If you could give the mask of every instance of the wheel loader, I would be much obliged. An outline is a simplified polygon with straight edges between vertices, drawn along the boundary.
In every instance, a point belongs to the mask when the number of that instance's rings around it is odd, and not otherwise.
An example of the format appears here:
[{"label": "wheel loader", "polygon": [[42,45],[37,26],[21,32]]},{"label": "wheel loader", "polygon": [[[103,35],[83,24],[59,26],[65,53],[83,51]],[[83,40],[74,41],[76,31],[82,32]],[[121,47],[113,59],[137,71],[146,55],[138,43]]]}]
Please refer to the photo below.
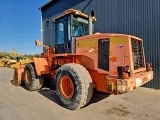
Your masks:
[{"label": "wheel loader", "polygon": [[[40,58],[33,58],[33,62],[31,62],[25,65],[15,68],[14,80],[14,84],[17,86],[24,83],[26,87],[29,91],[38,90],[42,88],[43,84],[48,78],[53,80],[54,85],[56,94],[63,106],[67,108],[72,110],[79,109],[87,105],[91,99],[93,93],[93,89],[103,92],[111,94],[122,94],[130,91],[148,82],[153,79],[153,72],[151,63],[146,63],[145,58],[144,51],[143,40],[137,37],[131,35],[110,33],[93,33],[93,25],[96,20],[93,10],[90,15],[87,15],[78,10],[70,9],[61,15],[54,19],[50,19],[49,23],[52,23],[55,27],[55,38],[54,40],[55,46],[47,45],[42,44],[40,40],[36,40],[35,42],[37,46],[41,46],[45,48],[45,52],[41,54]],[[106,26],[104,22],[104,26]]]}]

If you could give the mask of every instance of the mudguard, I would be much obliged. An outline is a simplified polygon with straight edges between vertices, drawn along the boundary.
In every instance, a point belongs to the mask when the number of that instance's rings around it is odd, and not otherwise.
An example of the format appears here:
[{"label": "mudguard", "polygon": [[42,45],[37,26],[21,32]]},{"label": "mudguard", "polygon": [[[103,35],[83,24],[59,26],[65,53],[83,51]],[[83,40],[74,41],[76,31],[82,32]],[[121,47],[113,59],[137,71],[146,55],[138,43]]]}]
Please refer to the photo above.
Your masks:
[{"label": "mudguard", "polygon": [[33,58],[33,60],[35,67],[36,72],[38,76],[40,76],[44,74],[50,74],[51,72],[49,68],[49,67],[48,63],[47,58]]}]

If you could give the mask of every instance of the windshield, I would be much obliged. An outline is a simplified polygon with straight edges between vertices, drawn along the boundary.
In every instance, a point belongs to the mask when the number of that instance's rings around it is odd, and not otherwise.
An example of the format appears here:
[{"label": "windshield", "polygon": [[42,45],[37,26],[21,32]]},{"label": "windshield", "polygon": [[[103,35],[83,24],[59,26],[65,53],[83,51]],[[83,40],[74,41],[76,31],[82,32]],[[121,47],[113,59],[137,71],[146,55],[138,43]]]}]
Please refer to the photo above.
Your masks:
[{"label": "windshield", "polygon": [[84,36],[88,34],[88,20],[81,17],[75,16],[73,16],[72,26],[73,24],[72,30],[73,36],[78,37]]}]

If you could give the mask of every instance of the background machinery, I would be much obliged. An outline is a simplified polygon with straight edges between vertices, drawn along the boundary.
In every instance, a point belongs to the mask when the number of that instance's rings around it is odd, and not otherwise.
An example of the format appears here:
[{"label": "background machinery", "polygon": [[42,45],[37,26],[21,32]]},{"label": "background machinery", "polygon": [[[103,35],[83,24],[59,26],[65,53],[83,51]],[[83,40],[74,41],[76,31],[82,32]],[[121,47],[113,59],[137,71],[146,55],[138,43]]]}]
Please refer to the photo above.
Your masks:
[{"label": "background machinery", "polygon": [[55,26],[56,33],[55,36],[55,47],[44,45],[38,40],[36,42],[36,46],[42,46],[46,48],[46,52],[42,53],[40,58],[33,58],[33,62],[28,63],[24,66],[19,66],[15,69],[14,80],[14,84],[17,86],[24,82],[27,89],[31,91],[40,89],[43,85],[44,81],[48,78],[52,79],[54,83],[56,93],[59,98],[61,103],[67,108],[72,110],[81,108],[85,106],[90,101],[93,92],[93,88],[99,91],[114,94],[118,94],[125,93],[134,89],[146,83],[153,79],[153,73],[151,64],[146,63],[144,53],[143,40],[137,37],[129,35],[106,33],[98,33],[92,34],[92,25],[95,20],[94,14],[93,10],[89,16],[86,15],[77,10],[70,9],[66,11],[65,10],[64,14],[56,18],[52,21]]},{"label": "background machinery", "polygon": [[17,55],[16,49],[12,49],[11,53],[6,54],[8,53],[0,53],[4,55],[0,60],[1,65],[0,66],[3,67],[10,67],[12,65],[17,63],[18,61],[17,57],[18,59],[18,53]]},{"label": "background machinery", "polygon": [[17,53],[16,49],[12,49],[11,53],[7,53],[3,52],[5,53],[1,52],[1,53],[3,56],[0,60],[0,67],[6,67],[15,68],[15,66],[17,66],[24,65],[33,61],[32,58],[26,57],[22,55],[18,54]]}]

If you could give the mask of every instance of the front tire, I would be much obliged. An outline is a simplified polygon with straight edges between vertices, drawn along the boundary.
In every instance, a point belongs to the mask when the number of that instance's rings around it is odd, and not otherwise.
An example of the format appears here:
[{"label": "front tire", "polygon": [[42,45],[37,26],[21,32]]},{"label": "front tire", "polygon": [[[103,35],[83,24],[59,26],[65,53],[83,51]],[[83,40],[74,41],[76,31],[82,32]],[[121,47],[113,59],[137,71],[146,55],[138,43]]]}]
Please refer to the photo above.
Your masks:
[{"label": "front tire", "polygon": [[66,64],[61,66],[57,71],[56,78],[56,93],[58,96],[63,106],[69,109],[73,110],[81,108],[85,106],[90,100],[92,96],[93,92],[92,80],[89,73],[88,72],[83,66],[78,64],[72,63],[68,64]]},{"label": "front tire", "polygon": [[30,91],[32,91],[40,89],[43,85],[43,77],[38,77],[36,74],[35,68],[33,63],[28,63],[30,64],[25,65],[24,72],[24,81],[26,88]]}]

